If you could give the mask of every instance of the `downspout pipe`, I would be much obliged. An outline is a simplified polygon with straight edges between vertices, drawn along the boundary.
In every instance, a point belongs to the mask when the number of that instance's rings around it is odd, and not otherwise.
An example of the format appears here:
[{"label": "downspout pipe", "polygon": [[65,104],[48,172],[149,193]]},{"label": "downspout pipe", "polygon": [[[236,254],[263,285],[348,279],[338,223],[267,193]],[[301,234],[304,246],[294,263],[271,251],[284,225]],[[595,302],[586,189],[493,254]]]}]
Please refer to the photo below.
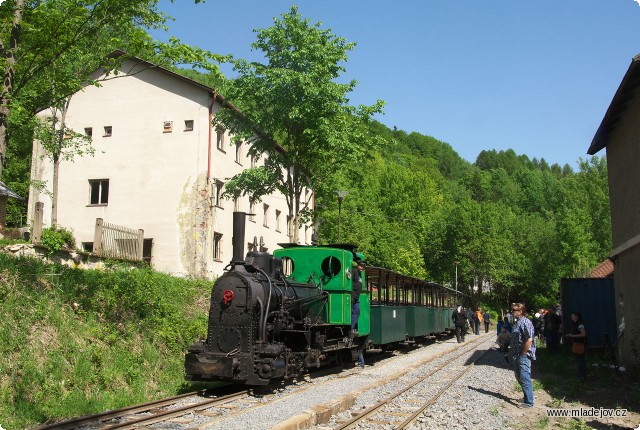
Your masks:
[{"label": "downspout pipe", "polygon": [[207,182],[209,182],[211,177],[211,158],[212,158],[211,154],[213,133],[213,110],[217,97],[216,91],[211,92],[212,99],[211,104],[209,108],[208,133],[208,149],[207,160],[208,158],[207,167]]}]

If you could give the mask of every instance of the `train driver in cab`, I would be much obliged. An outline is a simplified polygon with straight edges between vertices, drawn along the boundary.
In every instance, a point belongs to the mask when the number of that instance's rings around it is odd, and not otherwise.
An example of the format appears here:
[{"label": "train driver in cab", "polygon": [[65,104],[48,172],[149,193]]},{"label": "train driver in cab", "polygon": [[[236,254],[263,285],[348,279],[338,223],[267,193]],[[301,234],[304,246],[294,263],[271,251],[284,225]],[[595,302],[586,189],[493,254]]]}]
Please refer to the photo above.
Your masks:
[{"label": "train driver in cab", "polygon": [[364,261],[360,259],[355,260],[357,266],[353,269],[352,280],[352,287],[351,298],[352,303],[351,326],[351,334],[353,338],[358,335],[356,328],[358,320],[360,313],[360,305],[359,300],[362,289],[363,284],[362,279],[362,271],[365,269],[366,265]]}]

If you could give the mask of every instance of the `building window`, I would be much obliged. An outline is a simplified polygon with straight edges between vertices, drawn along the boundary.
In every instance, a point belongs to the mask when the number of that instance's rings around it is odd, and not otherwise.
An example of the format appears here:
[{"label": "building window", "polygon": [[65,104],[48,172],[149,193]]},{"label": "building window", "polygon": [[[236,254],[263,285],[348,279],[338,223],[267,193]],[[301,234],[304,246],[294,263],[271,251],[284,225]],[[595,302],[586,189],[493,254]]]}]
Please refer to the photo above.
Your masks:
[{"label": "building window", "polygon": [[168,133],[172,132],[173,126],[173,122],[171,121],[164,121],[163,130],[164,133]]},{"label": "building window", "polygon": [[224,183],[220,181],[216,181],[215,200],[215,206],[222,208],[222,198]]},{"label": "building window", "polygon": [[104,137],[111,137],[112,135],[112,126],[104,126]]},{"label": "building window", "polygon": [[86,252],[93,252],[93,242],[82,242],[82,250]]},{"label": "building window", "polygon": [[222,261],[222,234],[214,232],[213,254],[214,260],[218,261]]},{"label": "building window", "polygon": [[249,215],[249,220],[253,222],[255,222],[255,203],[251,202],[250,204]]},{"label": "building window", "polygon": [[287,234],[291,237],[293,236],[292,231],[293,233],[292,216],[288,215],[287,216],[286,220],[287,222]]},{"label": "building window", "polygon": [[241,164],[242,143],[243,142],[237,142],[236,145],[235,161],[239,164]]},{"label": "building window", "polygon": [[269,205],[265,204],[263,206],[263,226],[268,228],[269,224],[269,220],[268,215]]},{"label": "building window", "polygon": [[282,231],[281,230],[281,211],[277,210],[276,210],[275,214],[276,230],[278,232]]},{"label": "building window", "polygon": [[224,136],[226,130],[223,126],[219,125],[217,127],[217,148],[222,151],[224,151],[224,145],[225,141]]},{"label": "building window", "polygon": [[184,123],[184,131],[193,131],[194,129],[194,120],[185,120]]},{"label": "building window", "polygon": [[257,164],[257,159],[255,155],[251,155],[250,162],[250,166],[251,168],[255,168]]},{"label": "building window", "polygon": [[109,187],[109,179],[101,179],[99,180],[89,180],[90,190],[90,205],[108,205]]},{"label": "building window", "polygon": [[90,139],[92,136],[92,129],[91,127],[88,127],[84,128],[85,135],[89,137]]}]

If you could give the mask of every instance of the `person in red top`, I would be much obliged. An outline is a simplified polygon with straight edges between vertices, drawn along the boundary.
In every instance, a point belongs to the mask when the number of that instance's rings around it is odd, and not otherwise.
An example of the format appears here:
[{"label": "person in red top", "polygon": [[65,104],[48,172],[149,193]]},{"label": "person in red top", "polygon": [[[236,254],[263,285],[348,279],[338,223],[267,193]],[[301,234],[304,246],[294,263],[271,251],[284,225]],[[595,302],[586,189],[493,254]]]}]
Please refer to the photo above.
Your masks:
[{"label": "person in red top", "polygon": [[476,335],[479,335],[480,326],[483,322],[483,318],[481,308],[477,308],[477,309],[474,315],[474,330]]}]

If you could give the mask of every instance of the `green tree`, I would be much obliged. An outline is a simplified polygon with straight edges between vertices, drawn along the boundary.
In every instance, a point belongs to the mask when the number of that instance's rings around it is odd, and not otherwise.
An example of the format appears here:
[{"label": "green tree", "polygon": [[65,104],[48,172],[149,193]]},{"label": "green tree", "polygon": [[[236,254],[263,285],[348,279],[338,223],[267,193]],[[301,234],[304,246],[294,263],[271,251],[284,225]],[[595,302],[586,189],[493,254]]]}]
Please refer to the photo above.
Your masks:
[{"label": "green tree", "polygon": [[592,157],[590,161],[579,159],[579,171],[574,175],[563,178],[563,205],[558,209],[556,222],[559,242],[561,246],[562,276],[573,276],[584,265],[592,267],[606,258],[611,250],[611,230],[610,211],[608,195],[608,185],[607,166],[605,158]]},{"label": "green tree", "polygon": [[73,161],[76,156],[93,155],[95,151],[91,143],[90,137],[76,132],[66,127],[65,122],[67,111],[69,106],[70,98],[67,98],[56,106],[51,107],[51,116],[47,117],[36,129],[35,137],[39,140],[53,163],[52,196],[52,213],[51,226],[54,230],[58,227],[57,220],[59,170],[61,160],[69,161]]},{"label": "green tree", "polygon": [[4,165],[8,144],[12,134],[12,111],[23,110],[31,114],[42,109],[59,103],[88,84],[95,83],[91,75],[98,69],[113,70],[117,67],[118,58],[107,58],[107,54],[117,48],[126,49],[134,55],[143,53],[157,62],[162,59],[169,63],[198,61],[198,65],[209,66],[208,59],[216,60],[222,58],[185,45],[174,39],[167,43],[154,42],[143,28],[157,28],[163,26],[168,17],[157,9],[158,0],[46,0],[31,2],[20,0],[6,0],[0,9],[0,62],[4,79],[0,95],[0,178]]},{"label": "green tree", "polygon": [[301,218],[307,215],[310,201],[302,195],[305,188],[312,189],[317,193],[330,192],[327,188],[331,178],[340,168],[357,162],[382,140],[370,134],[367,125],[372,114],[382,111],[383,102],[379,101],[372,106],[350,107],[347,95],[355,88],[356,81],[341,83],[335,82],[345,70],[342,64],[355,45],[320,28],[320,23],[312,24],[300,15],[296,6],[292,6],[290,12],[275,20],[272,28],[256,30],[257,40],[252,47],[263,52],[267,63],[236,60],[233,67],[239,74],[238,78],[230,82],[225,91],[228,99],[241,109],[242,115],[228,108],[218,111],[217,118],[235,137],[236,141],[251,140],[250,156],[266,156],[264,166],[247,170],[229,180],[225,186],[225,197],[249,195],[251,201],[258,201],[261,197],[277,190],[285,196],[293,225],[291,241],[296,241]]},{"label": "green tree", "polygon": [[[68,160],[92,152],[91,147],[80,138],[80,134],[68,129],[59,113],[64,112],[70,96],[88,85],[99,85],[95,72],[101,69],[105,71],[116,70],[126,55],[107,56],[116,49],[126,49],[129,54],[153,60],[154,63],[173,68],[178,64],[193,64],[219,79],[223,79],[215,62],[224,61],[225,57],[185,45],[172,37],[168,43],[154,42],[144,28],[162,27],[167,17],[156,9],[157,0],[110,0],[92,1],[52,0],[29,2],[7,0],[0,9],[0,62],[4,68],[4,83],[0,97],[0,175],[8,185],[25,197],[28,191],[31,147],[36,127],[35,113],[49,107],[49,127],[55,126],[58,138],[44,137],[45,148],[53,161],[54,173],[52,203],[53,222],[56,223],[57,178],[60,158]],[[8,206],[8,221],[10,225],[21,225],[27,202],[11,200]],[[111,79],[123,76],[112,73],[99,79]],[[59,137],[71,134],[73,139]],[[42,138],[42,127],[38,127],[39,133]]]}]

